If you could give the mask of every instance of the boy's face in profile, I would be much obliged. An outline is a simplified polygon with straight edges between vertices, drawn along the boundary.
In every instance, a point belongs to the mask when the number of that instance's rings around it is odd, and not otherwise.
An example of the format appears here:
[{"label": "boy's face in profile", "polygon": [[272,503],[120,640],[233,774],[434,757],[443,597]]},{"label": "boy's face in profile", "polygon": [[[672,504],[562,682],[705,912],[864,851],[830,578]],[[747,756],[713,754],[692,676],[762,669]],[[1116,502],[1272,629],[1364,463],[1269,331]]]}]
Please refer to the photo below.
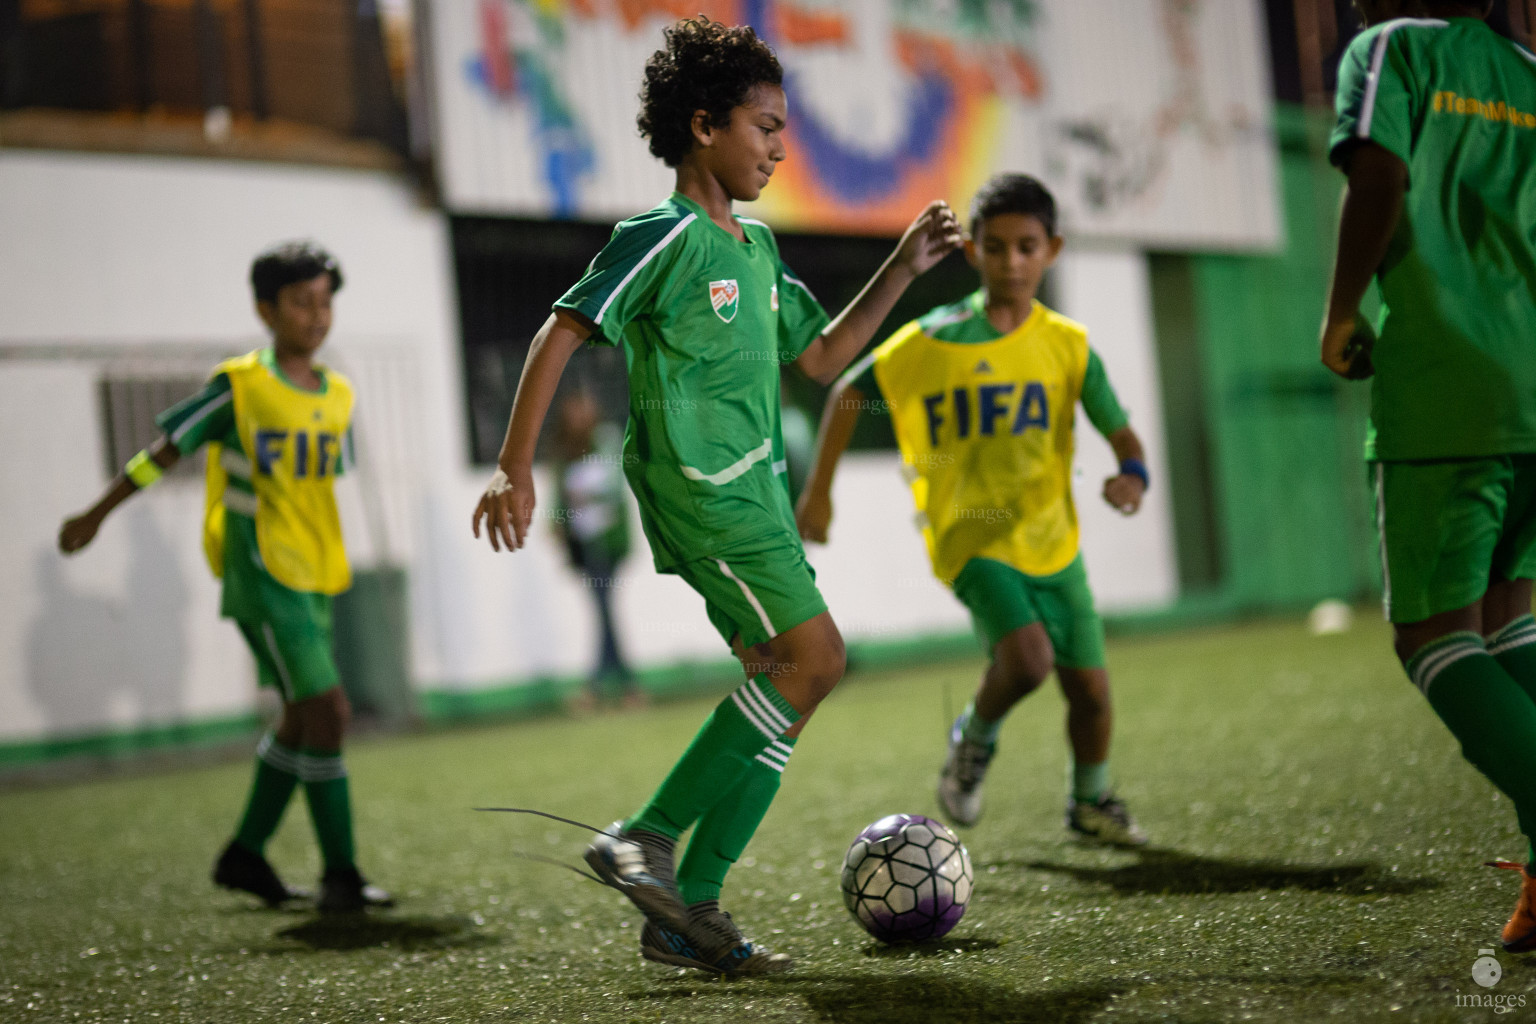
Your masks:
[{"label": "boy's face in profile", "polygon": [[332,324],[332,283],[329,273],[322,273],[311,279],[286,285],[279,290],[275,301],[258,301],[256,305],[260,317],[271,333],[276,347],[283,352],[305,355],[313,354],[324,342]]},{"label": "boy's face in profile", "polygon": [[989,298],[1022,302],[1034,299],[1046,271],[1054,262],[1060,252],[1063,240],[1049,235],[1043,223],[1033,215],[1014,213],[993,214],[977,223],[974,235],[965,240],[966,259],[979,271]]},{"label": "boy's face in profile", "polygon": [[785,91],[778,85],[760,84],[752,89],[744,103],[732,109],[729,125],[700,129],[697,114],[695,118],[695,154],[735,201],[750,202],[758,198],[778,163],[787,157],[782,134],[788,117]]}]

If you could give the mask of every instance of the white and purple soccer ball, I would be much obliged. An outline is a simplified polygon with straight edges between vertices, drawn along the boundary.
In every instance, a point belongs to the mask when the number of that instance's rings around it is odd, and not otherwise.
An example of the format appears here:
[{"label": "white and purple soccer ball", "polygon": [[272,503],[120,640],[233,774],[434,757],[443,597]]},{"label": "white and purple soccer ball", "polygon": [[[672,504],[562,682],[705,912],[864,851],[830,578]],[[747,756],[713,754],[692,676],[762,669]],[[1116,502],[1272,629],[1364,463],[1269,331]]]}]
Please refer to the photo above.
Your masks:
[{"label": "white and purple soccer ball", "polygon": [[853,841],[845,857],[840,883],[847,908],[876,939],[889,943],[919,942],[944,936],[961,919],[971,895],[974,877],[969,855],[955,834],[943,824],[921,815],[896,814],[884,817],[865,828]]}]

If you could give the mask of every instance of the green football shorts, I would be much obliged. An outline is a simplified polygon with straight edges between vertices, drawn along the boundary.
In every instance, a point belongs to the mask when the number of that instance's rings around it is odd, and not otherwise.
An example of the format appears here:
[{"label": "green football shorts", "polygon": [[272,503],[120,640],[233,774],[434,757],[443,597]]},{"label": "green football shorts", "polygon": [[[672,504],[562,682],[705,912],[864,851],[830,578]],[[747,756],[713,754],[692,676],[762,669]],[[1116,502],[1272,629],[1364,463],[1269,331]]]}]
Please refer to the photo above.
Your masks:
[{"label": "green football shorts", "polygon": [[332,651],[330,599],[322,595],[301,594],[300,597],[323,599],[324,612],[315,614],[310,622],[286,622],[235,620],[257,662],[260,685],[276,688],[285,702],[289,703],[320,695],[339,684],[339,677]]},{"label": "green football shorts", "polygon": [[232,513],[227,515],[221,615],[235,620],[256,659],[260,684],[277,689],[286,703],[321,695],[340,682],[332,651],[332,598],[328,595],[296,591],[281,584],[266,571],[261,561],[252,518]]},{"label": "green football shorts", "polygon": [[1536,577],[1536,455],[1523,454],[1464,459],[1374,462],[1369,465],[1383,569],[1383,604],[1389,621],[1409,624],[1474,603],[1484,595],[1492,578],[1517,579]]},{"label": "green football shorts", "polygon": [[814,582],[814,573],[799,542],[783,540],[762,548],[734,551],[684,563],[672,569],[705,599],[707,616],[728,644],[738,633],[744,646],[749,647],[766,641],[828,610]]},{"label": "green football shorts", "polygon": [[989,658],[999,640],[1016,629],[1041,621],[1054,648],[1056,666],[1071,668],[1102,668],[1105,664],[1104,626],[1095,606],[1080,552],[1067,567],[1050,576],[1030,576],[996,559],[974,558],[966,563],[952,585],[956,595],[971,613],[974,628]]}]

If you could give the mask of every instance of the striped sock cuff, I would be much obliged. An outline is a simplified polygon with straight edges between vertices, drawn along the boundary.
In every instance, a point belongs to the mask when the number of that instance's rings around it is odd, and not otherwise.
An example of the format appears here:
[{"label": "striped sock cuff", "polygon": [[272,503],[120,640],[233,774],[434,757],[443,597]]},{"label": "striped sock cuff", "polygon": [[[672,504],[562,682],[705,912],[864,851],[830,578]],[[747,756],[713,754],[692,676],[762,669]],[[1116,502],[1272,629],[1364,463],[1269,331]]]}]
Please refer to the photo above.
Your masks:
[{"label": "striped sock cuff", "polygon": [[300,765],[301,756],[298,752],[284,746],[275,740],[275,734],[269,730],[259,741],[256,753],[258,759],[276,770],[295,776],[302,777]]},{"label": "striped sock cuff", "polygon": [[308,783],[319,782],[328,782],[346,778],[348,774],[344,761],[340,753],[321,753],[306,751],[296,755],[299,770],[296,773],[301,781]]},{"label": "striped sock cuff", "polygon": [[1464,658],[1488,653],[1481,636],[1472,631],[1461,631],[1438,639],[1424,646],[1408,660],[1405,667],[1410,679],[1421,692],[1427,696],[1431,685],[1445,669]]},{"label": "striped sock cuff", "polygon": [[756,755],[755,760],[763,764],[777,772],[782,773],[793,750],[793,740],[776,739],[771,741],[763,751]]},{"label": "striped sock cuff", "polygon": [[1517,648],[1536,643],[1536,618],[1528,614],[1511,622],[1486,638],[1487,649],[1490,654],[1496,656]]},{"label": "striped sock cuff", "polygon": [[746,719],[769,740],[776,740],[801,717],[765,676],[760,674],[749,680],[731,694],[730,698]]}]

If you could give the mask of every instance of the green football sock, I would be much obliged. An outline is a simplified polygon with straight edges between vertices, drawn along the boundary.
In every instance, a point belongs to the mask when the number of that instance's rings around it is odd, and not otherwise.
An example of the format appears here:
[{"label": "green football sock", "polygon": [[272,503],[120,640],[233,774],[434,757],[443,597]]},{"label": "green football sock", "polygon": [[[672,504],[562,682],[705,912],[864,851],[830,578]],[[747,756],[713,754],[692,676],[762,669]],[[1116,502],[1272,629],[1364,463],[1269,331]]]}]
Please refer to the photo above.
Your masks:
[{"label": "green football sock", "polygon": [[1439,639],[1420,649],[1406,664],[1410,678],[1428,698],[1433,709],[1460,742],[1463,755],[1513,802],[1522,831],[1528,838],[1536,836],[1536,703],[1486,649],[1480,636],[1471,632],[1459,632]]},{"label": "green football sock", "polygon": [[983,718],[976,713],[974,700],[966,708],[961,717],[961,732],[962,738],[971,742],[990,746],[995,744],[1001,729],[1002,720],[991,721]]},{"label": "green football sock", "polygon": [[355,866],[355,851],[347,772],[340,752],[307,750],[300,754],[301,772],[312,822],[326,871]]},{"label": "green football sock", "polygon": [[[1532,699],[1536,701],[1536,617],[1525,615],[1508,624],[1494,634],[1486,638],[1488,652]],[[1536,870],[1536,847],[1529,847],[1526,863]]]},{"label": "green football sock", "polygon": [[258,744],[253,781],[244,812],[235,836],[236,842],[249,851],[262,855],[267,842],[275,832],[298,782],[297,765],[298,753],[278,743],[269,731]]},{"label": "green football sock", "polygon": [[1071,791],[1073,799],[1079,802],[1096,803],[1103,798],[1108,790],[1108,763],[1106,761],[1093,764],[1072,763],[1071,771]]},{"label": "green football sock", "polygon": [[764,675],[757,675],[719,703],[648,803],[626,823],[626,828],[644,829],[676,839],[735,785],[767,743],[777,739],[801,717]]},{"label": "green football sock", "polygon": [[677,883],[682,900],[688,904],[717,900],[727,873],[745,849],[768,810],[779,788],[784,768],[796,742],[792,737],[772,741],[760,751],[735,786],[700,817],[677,871]]},{"label": "green football sock", "polygon": [[1532,698],[1536,700],[1536,617],[1526,615],[1510,623],[1486,639],[1488,653],[1493,656],[1504,669]]}]

